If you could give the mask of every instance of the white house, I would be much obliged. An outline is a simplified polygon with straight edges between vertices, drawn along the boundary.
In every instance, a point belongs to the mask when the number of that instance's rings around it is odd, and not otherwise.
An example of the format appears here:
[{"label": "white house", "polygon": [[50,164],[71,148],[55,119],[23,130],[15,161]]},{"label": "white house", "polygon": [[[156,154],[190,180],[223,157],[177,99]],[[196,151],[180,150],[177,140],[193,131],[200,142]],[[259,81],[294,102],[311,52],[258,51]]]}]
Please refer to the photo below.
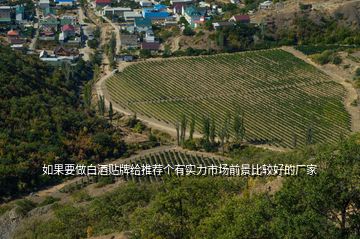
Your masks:
[{"label": "white house", "polygon": [[130,12],[124,12],[123,14],[125,21],[133,21],[137,18],[142,18],[142,14],[137,12],[132,11]]},{"label": "white house", "polygon": [[143,1],[139,1],[141,2],[139,3],[141,7],[151,7],[152,6],[152,2],[147,0],[141,0]]},{"label": "white house", "polygon": [[272,1],[267,0],[267,1],[260,3],[259,8],[260,9],[270,9],[271,8],[273,4]]},{"label": "white house", "polygon": [[123,7],[115,7],[105,6],[101,12],[103,16],[107,16],[109,15],[114,16],[124,17],[124,12],[131,12],[132,10],[131,8]]},{"label": "white house", "polygon": [[151,30],[147,30],[145,34],[145,41],[148,42],[152,43],[155,42],[155,36],[153,31]]}]

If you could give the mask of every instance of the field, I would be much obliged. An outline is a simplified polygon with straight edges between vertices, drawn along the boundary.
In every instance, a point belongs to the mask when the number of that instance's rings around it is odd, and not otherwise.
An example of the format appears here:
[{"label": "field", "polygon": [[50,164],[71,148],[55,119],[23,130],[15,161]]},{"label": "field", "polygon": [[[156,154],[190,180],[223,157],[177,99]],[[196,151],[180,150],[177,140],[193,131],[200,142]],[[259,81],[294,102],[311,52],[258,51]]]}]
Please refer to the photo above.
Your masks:
[{"label": "field", "polygon": [[341,85],[334,82],[325,74],[289,53],[279,49],[271,50],[174,59],[149,61],[130,65],[121,72],[106,81],[106,86],[112,101],[126,110],[149,117],[155,121],[160,121],[172,125],[177,122],[182,114],[189,116],[193,113],[197,118],[196,129],[201,132],[201,120],[205,115],[214,117],[218,128],[223,125],[227,112],[234,113],[237,106],[241,109],[245,116],[246,140],[252,143],[266,143],[292,148],[296,137],[297,146],[305,144],[308,130],[311,129],[314,142],[333,142],[338,140],[341,135],[349,134],[350,128],[350,118],[343,104],[345,92]]}]

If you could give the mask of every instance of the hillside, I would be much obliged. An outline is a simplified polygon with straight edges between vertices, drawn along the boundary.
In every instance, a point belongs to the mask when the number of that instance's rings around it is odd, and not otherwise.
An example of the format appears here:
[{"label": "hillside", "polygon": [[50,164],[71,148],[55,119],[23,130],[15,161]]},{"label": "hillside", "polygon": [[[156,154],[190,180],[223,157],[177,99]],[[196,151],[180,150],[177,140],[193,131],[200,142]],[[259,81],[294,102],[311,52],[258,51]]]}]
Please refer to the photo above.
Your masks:
[{"label": "hillside", "polygon": [[0,154],[0,201],[25,193],[59,180],[55,177],[51,178],[41,176],[43,164],[78,162],[99,162],[107,158],[120,156],[125,151],[125,146],[120,137],[111,126],[104,120],[96,117],[93,112],[85,110],[81,104],[80,93],[80,87],[86,80],[92,78],[92,67],[84,62],[80,62],[77,66],[64,65],[61,69],[55,69],[30,56],[21,56],[20,53],[15,53],[8,48],[0,47]]},{"label": "hillside", "polygon": [[159,61],[149,61],[131,65],[122,72],[107,80],[106,84],[111,100],[124,110],[142,115],[151,121],[160,123],[175,128],[175,124],[180,121],[182,115],[189,117],[195,114],[197,131],[202,133],[202,121],[204,117],[215,118],[217,133],[222,127],[230,114],[231,126],[238,107],[242,113],[246,130],[245,138],[248,142],[256,144],[270,144],[291,148],[306,145],[309,129],[314,134],[310,135],[316,143],[337,141],[341,134],[347,135],[350,129],[350,119],[342,102],[345,95],[344,89],[327,75],[289,53],[277,49],[271,50],[188,58],[181,58]]}]

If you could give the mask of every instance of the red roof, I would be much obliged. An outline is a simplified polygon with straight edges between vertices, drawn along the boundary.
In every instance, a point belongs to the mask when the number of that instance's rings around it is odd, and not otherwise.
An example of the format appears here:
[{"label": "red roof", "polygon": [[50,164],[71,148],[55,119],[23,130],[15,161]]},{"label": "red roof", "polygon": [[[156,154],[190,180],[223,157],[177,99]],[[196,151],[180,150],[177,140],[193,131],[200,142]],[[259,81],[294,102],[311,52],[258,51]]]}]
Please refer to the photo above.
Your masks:
[{"label": "red roof", "polygon": [[232,16],[234,17],[236,21],[250,21],[250,17],[247,15],[236,15]]},{"label": "red roof", "polygon": [[13,30],[11,30],[7,32],[7,35],[10,36],[18,36],[19,35],[17,31]]},{"label": "red roof", "polygon": [[75,31],[75,30],[74,26],[67,24],[66,24],[62,27],[62,31]]},{"label": "red roof", "polygon": [[111,0],[96,0],[95,3],[98,4],[111,4]]},{"label": "red roof", "polygon": [[160,44],[155,42],[151,43],[152,42],[144,42],[141,44],[141,48],[143,49],[154,50],[159,50],[160,46]]}]

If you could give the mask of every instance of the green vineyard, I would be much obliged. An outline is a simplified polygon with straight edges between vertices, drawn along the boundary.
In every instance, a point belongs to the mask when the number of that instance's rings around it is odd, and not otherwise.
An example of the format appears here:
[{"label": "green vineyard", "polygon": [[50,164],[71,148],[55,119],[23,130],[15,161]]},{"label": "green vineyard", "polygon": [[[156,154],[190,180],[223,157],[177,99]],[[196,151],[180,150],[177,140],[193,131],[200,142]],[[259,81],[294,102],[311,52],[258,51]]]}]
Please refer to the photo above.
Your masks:
[{"label": "green vineyard", "polygon": [[270,50],[218,55],[147,61],[131,65],[107,80],[106,87],[113,102],[124,109],[173,126],[179,119],[182,114],[189,116],[193,113],[197,118],[196,127],[197,131],[201,132],[201,121],[204,116],[214,117],[218,128],[222,125],[228,112],[233,113],[238,106],[245,115],[246,140],[251,143],[266,143],[286,147],[293,147],[296,140],[298,146],[306,144],[307,132],[311,129],[313,141],[317,143],[322,142],[333,142],[338,140],[340,136],[348,134],[350,130],[350,118],[343,104],[345,92],[342,86],[332,81],[330,77],[286,51],[277,49]]}]

